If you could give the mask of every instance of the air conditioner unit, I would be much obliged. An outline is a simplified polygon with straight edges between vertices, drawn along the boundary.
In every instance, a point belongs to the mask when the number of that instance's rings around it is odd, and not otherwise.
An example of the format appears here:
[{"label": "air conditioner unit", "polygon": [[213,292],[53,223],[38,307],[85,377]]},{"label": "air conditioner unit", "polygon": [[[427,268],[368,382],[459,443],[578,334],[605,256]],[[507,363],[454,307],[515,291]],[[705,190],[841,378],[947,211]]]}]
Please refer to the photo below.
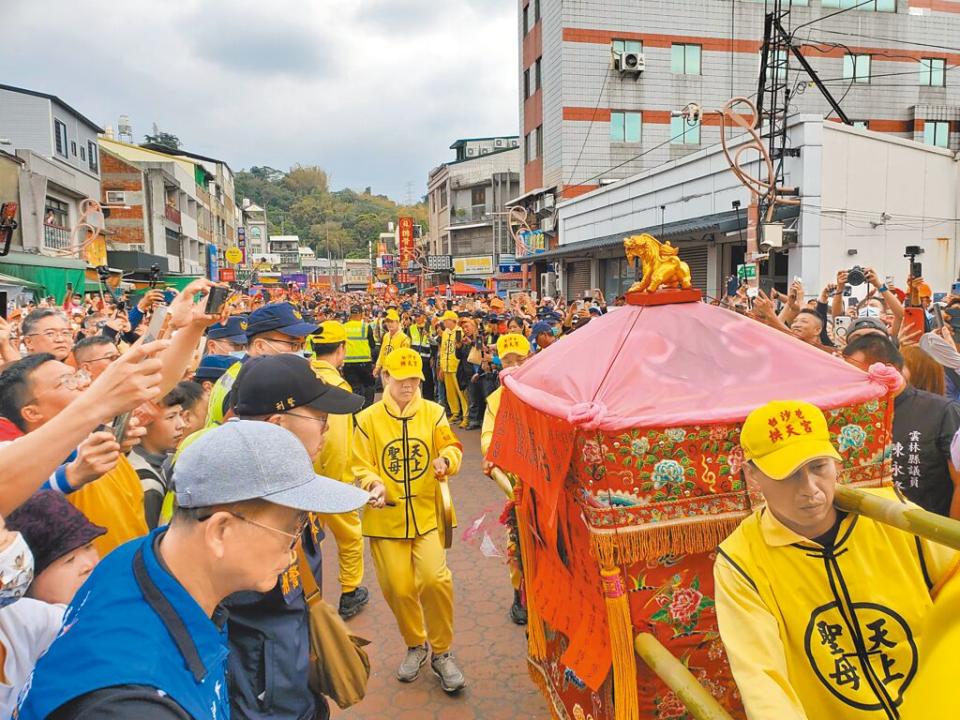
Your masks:
[{"label": "air conditioner unit", "polygon": [[538,215],[543,209],[543,200],[536,200],[533,204],[533,212]]},{"label": "air conditioner unit", "polygon": [[495,146],[498,147],[502,147],[503,141],[502,139],[496,139],[495,142]]},{"label": "air conditioner unit", "polygon": [[762,238],[760,244],[760,249],[765,252],[774,249],[778,249],[783,247],[783,243],[784,227],[782,223],[764,223],[762,226]]},{"label": "air conditioner unit", "polygon": [[645,70],[645,58],[643,53],[631,52],[623,52],[615,54],[615,68],[622,74],[634,74],[638,75]]},{"label": "air conditioner unit", "polygon": [[545,273],[541,273],[540,278],[540,282],[541,292],[543,296],[552,296],[556,293],[557,285],[557,280],[556,273],[552,272]]},{"label": "air conditioner unit", "polygon": [[466,151],[467,156],[472,156],[475,154],[475,150],[472,148],[468,148]]},{"label": "air conditioner unit", "polygon": [[540,229],[546,232],[554,232],[555,228],[555,220],[552,215],[546,217],[541,220],[540,225]]},{"label": "air conditioner unit", "polygon": [[117,191],[107,190],[106,193],[106,202],[109,204],[125,204],[125,191]]},{"label": "air conditioner unit", "polygon": [[545,194],[543,197],[543,207],[549,209],[555,207],[555,196],[552,194]]}]

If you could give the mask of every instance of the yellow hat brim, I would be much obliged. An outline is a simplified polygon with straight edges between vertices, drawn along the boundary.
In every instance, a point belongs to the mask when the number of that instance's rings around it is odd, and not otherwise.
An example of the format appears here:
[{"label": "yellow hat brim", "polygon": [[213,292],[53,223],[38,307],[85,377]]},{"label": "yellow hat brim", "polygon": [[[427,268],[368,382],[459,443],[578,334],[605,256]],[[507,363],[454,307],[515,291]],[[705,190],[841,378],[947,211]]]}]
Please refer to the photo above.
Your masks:
[{"label": "yellow hat brim", "polygon": [[821,458],[830,458],[840,461],[844,460],[828,440],[810,440],[802,442],[796,442],[766,455],[761,458],[749,458],[765,475],[775,480],[783,480],[787,478],[803,465],[813,460]]},{"label": "yellow hat brim", "polygon": [[400,369],[393,371],[388,368],[385,368],[392,379],[403,380],[415,377],[422,381],[425,379],[422,371],[417,371],[413,369]]}]

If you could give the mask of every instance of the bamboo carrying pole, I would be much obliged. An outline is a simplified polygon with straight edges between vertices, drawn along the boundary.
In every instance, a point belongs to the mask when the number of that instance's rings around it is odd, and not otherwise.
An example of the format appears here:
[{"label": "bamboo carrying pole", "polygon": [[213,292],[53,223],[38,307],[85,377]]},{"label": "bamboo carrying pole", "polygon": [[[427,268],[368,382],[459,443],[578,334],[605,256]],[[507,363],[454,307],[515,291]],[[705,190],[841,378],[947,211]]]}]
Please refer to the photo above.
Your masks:
[{"label": "bamboo carrying pole", "polygon": [[491,477],[505,494],[509,500],[514,500],[514,495],[511,482],[505,473],[499,467],[492,467],[490,475]]},{"label": "bamboo carrying pole", "polygon": [[944,517],[917,507],[878,496],[859,489],[838,485],[836,489],[834,504],[840,510],[861,514],[879,522],[885,523],[910,533],[952,548],[960,550],[960,521]]},{"label": "bamboo carrying pole", "polygon": [[636,653],[651,669],[677,696],[695,720],[733,720],[712,695],[701,685],[684,665],[667,650],[651,633],[641,633],[636,636],[635,645]]}]

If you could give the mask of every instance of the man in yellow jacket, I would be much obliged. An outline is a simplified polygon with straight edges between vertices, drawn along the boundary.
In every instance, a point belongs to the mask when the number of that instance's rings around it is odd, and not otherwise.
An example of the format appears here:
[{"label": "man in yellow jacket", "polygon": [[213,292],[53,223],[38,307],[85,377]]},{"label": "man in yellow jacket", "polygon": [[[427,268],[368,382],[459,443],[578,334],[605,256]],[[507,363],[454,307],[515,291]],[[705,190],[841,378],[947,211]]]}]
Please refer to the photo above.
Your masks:
[{"label": "man in yellow jacket", "polygon": [[386,312],[385,320],[386,332],[382,338],[378,357],[374,369],[374,376],[376,377],[384,367],[384,360],[393,351],[400,348],[409,348],[411,345],[410,337],[404,333],[400,326],[400,317],[396,309],[391,309]]},{"label": "man in yellow jacket", "polygon": [[[509,552],[510,577],[514,592],[514,599],[509,612],[510,619],[517,625],[527,625],[527,612],[523,602],[521,590],[523,579],[516,514],[511,501],[506,518]],[[518,367],[526,360],[530,353],[530,342],[521,334],[509,333],[500,336],[497,341],[497,355],[503,369]],[[503,390],[502,385],[487,397],[480,442],[484,473],[489,474],[493,466],[486,458],[492,439]]]},{"label": "man in yellow jacket", "polygon": [[448,406],[451,414],[450,423],[460,423],[460,428],[466,428],[469,418],[469,406],[465,395],[458,382],[457,373],[460,362],[458,354],[463,341],[463,332],[458,323],[458,317],[455,312],[448,310],[441,317],[444,327],[440,340],[438,366],[442,376]]},{"label": "man in yellow jacket", "polygon": [[415,681],[429,654],[427,640],[432,651],[431,667],[445,692],[454,693],[465,687],[465,679],[450,653],[453,637],[453,582],[438,531],[435,501],[439,478],[457,474],[462,460],[462,447],[448,424],[442,406],[421,398],[422,362],[418,354],[407,347],[393,351],[385,358],[383,399],[356,415],[353,474],[372,497],[371,506],[365,510],[362,520],[363,534],[370,538],[370,548],[381,590],[396,619],[408,651],[396,675],[401,682]]},{"label": "man in yellow jacket", "polygon": [[[345,620],[358,614],[370,599],[368,589],[361,584],[364,572],[363,543],[359,511],[353,511],[334,515],[324,515],[319,518],[335,537],[338,548],[340,595],[338,612]],[[322,449],[314,459],[314,468],[318,474],[351,484],[354,479],[352,473],[353,415],[329,415],[327,435]],[[314,358],[311,364],[318,377],[329,384],[352,393],[351,385],[339,374],[345,360],[347,335],[344,327],[339,321],[329,320],[322,323],[317,333],[312,336],[312,348]]]},{"label": "man in yellow jacket", "polygon": [[[750,720],[895,719],[923,660],[917,653],[937,585],[956,569],[957,552],[862,516],[848,515],[835,509],[833,502],[841,457],[832,444],[826,420],[818,407],[800,401],[778,401],[751,412],[740,430],[746,480],[759,486],[767,505],[753,513],[720,545],[715,565],[716,607],[720,633]],[[893,497],[892,489],[874,491]]]}]

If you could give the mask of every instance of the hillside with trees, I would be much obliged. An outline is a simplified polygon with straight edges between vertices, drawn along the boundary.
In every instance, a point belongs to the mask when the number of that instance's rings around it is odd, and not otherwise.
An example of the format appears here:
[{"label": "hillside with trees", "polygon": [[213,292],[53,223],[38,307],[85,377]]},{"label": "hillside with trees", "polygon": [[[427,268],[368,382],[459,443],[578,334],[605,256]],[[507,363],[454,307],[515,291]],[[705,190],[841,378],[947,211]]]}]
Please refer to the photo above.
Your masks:
[{"label": "hillside with trees", "polygon": [[254,167],[238,172],[235,177],[236,198],[239,204],[246,197],[267,211],[271,234],[298,235],[302,242],[312,247],[319,257],[337,257],[368,257],[368,241],[377,241],[379,233],[387,231],[387,222],[395,222],[399,216],[410,216],[426,230],[427,208],[424,203],[408,206],[399,205],[384,195],[374,195],[369,187],[360,193],[350,189],[330,191],[327,173],[319,167],[296,165],[286,172],[269,167]]}]

